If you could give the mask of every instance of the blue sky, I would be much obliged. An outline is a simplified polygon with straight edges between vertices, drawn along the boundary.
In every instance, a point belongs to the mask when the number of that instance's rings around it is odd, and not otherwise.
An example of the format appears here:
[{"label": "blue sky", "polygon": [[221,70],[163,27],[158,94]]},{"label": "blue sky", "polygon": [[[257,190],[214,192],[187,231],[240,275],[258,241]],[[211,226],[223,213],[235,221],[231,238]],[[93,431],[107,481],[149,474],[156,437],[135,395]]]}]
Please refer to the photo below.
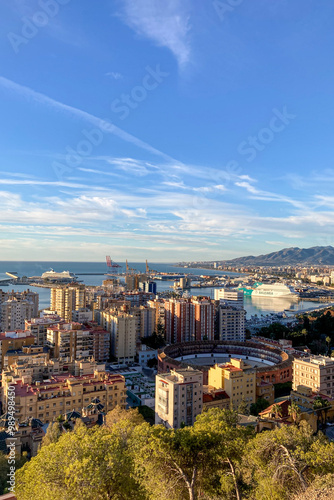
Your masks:
[{"label": "blue sky", "polygon": [[103,260],[106,253],[116,260],[163,262],[225,259],[244,255],[265,253],[292,246],[334,245],[334,164],[333,120],[334,116],[333,26],[334,5],[324,0],[258,0],[254,3],[243,0],[103,0],[99,2],[84,0],[2,0],[0,7],[0,100],[0,260]]}]

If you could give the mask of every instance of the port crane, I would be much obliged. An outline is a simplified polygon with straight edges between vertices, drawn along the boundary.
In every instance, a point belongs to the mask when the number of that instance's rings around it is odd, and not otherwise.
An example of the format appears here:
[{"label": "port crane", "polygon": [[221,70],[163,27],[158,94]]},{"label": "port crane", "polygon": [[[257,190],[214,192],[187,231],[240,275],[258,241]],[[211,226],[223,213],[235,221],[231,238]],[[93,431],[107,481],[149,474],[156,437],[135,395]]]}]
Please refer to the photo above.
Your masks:
[{"label": "port crane", "polygon": [[129,267],[127,259],[126,260],[126,274],[134,274],[136,270],[133,268]]},{"label": "port crane", "polygon": [[106,256],[106,259],[107,267],[115,269],[120,268],[121,266],[111,260],[110,256]]}]

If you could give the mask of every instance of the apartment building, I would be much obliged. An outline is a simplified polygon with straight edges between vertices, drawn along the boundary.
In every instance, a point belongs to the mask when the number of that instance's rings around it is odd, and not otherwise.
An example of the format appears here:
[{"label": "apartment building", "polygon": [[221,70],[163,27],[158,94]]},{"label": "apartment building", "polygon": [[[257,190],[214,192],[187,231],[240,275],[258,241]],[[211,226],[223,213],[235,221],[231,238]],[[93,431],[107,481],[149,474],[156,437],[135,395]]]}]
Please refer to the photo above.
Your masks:
[{"label": "apartment building", "polygon": [[236,341],[245,342],[245,318],[246,312],[242,309],[232,307],[224,306],[220,306],[218,310],[218,328],[219,340],[226,341]]},{"label": "apartment building", "polygon": [[214,303],[207,299],[198,300],[194,298],[191,302],[191,307],[193,308],[194,322],[194,340],[214,340],[215,326],[215,307]]},{"label": "apartment building", "polygon": [[0,331],[11,331],[15,330],[24,329],[25,321],[26,319],[30,319],[34,316],[35,310],[35,305],[32,301],[23,299],[19,297],[12,296],[0,304]]},{"label": "apartment building", "polygon": [[93,344],[93,335],[91,330],[83,330],[81,323],[65,323],[50,327],[47,330],[47,344],[51,349],[51,358],[67,358],[71,360],[86,358],[92,358],[94,353]]},{"label": "apartment building", "polygon": [[136,319],[133,315],[120,311],[114,311],[111,310],[107,311],[95,311],[95,318],[104,329],[110,332],[111,355],[116,358],[119,363],[133,362],[136,355],[136,350],[137,332]]},{"label": "apartment building", "polygon": [[203,372],[189,368],[184,369],[175,369],[168,373],[156,374],[155,423],[164,425],[168,428],[180,428],[183,424],[192,426],[197,416],[202,412],[203,402]]},{"label": "apartment building", "polygon": [[48,380],[33,382],[29,375],[13,382],[10,376],[4,381],[3,392],[5,406],[7,402],[8,385],[14,386],[15,398],[16,417],[19,423],[31,417],[40,419],[44,423],[52,422],[60,415],[72,411],[83,412],[97,397],[104,407],[103,411],[108,412],[118,405],[126,409],[126,395],[125,380],[122,375],[106,373],[103,365],[91,374],[79,376],[64,374],[51,376]]},{"label": "apartment building", "polygon": [[168,343],[187,342],[193,340],[194,326],[194,320],[193,309],[190,300],[184,299],[170,299],[165,301],[165,337]]},{"label": "apartment building", "polygon": [[19,330],[10,332],[0,333],[0,360],[1,364],[0,368],[1,370],[5,367],[4,359],[8,351],[12,351],[21,350],[23,346],[29,346],[35,344],[35,337],[29,331]]},{"label": "apartment building", "polygon": [[244,295],[243,291],[224,288],[220,289],[214,289],[214,299],[220,301],[220,304],[229,307],[233,307],[239,309],[244,309]]},{"label": "apartment building", "polygon": [[50,309],[58,314],[62,318],[66,321],[72,321],[72,311],[85,309],[86,305],[86,291],[84,285],[78,285],[76,286],[64,286],[51,288]]},{"label": "apartment building", "polygon": [[164,327],[165,325],[165,303],[164,299],[154,299],[148,301],[147,304],[149,307],[155,309],[156,313],[155,315],[156,327],[160,324],[160,325]]},{"label": "apartment building", "polygon": [[319,355],[317,356],[313,355],[306,358],[294,359],[293,364],[293,390],[296,391],[298,386],[303,386],[311,388],[314,392],[318,392],[334,398],[334,358]]},{"label": "apartment building", "polygon": [[25,377],[30,375],[32,382],[38,381],[42,382],[54,376],[65,374],[80,376],[87,375],[93,373],[99,369],[99,364],[92,360],[76,360],[72,361],[67,358],[61,359],[49,359],[47,353],[37,352],[37,346],[24,347],[22,352],[16,354],[16,356],[11,356],[6,367],[2,372],[3,379],[10,377],[13,384]]},{"label": "apartment building", "polygon": [[65,321],[61,319],[58,315],[54,314],[54,315],[51,314],[41,318],[32,318],[29,320],[25,320],[25,330],[30,332],[35,338],[35,344],[43,346],[47,344],[47,329],[53,326],[57,325],[61,323],[65,323]]},{"label": "apartment building", "polygon": [[110,359],[111,350],[110,349],[110,332],[98,327],[91,330],[93,337],[93,354],[95,361],[100,362],[108,362]]},{"label": "apartment building", "polygon": [[241,402],[244,401],[250,406],[251,404],[256,402],[256,369],[247,364],[241,359],[231,358],[229,363],[223,364],[217,364],[209,369],[208,376],[208,384],[216,389],[221,389],[225,391],[229,397],[234,409],[237,409]]}]

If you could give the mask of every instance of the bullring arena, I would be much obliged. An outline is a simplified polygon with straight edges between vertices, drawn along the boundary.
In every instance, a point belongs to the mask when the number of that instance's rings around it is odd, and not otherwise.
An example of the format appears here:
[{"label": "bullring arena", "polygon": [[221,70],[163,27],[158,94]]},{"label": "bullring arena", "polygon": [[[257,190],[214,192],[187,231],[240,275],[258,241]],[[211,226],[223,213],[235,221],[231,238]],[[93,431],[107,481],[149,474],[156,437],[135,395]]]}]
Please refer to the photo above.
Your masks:
[{"label": "bullring arena", "polygon": [[203,383],[208,384],[208,371],[210,367],[216,364],[221,364],[228,363],[231,358],[235,358],[242,359],[257,370],[257,376],[258,380],[275,383],[282,383],[292,381],[292,356],[277,347],[273,347],[256,342],[248,341],[244,342],[224,341],[215,341],[196,341],[184,343],[180,343],[167,346],[159,351],[158,356],[158,373],[164,373],[168,372],[172,369],[190,366],[203,372]]}]

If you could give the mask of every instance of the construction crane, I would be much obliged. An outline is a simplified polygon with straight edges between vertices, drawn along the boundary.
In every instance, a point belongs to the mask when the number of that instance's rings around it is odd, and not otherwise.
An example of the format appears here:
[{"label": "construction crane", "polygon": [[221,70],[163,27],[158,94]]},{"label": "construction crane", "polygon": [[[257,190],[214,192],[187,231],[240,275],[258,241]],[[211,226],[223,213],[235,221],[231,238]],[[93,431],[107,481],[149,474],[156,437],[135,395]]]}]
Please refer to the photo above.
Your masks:
[{"label": "construction crane", "polygon": [[127,259],[126,260],[126,274],[134,274],[136,270],[136,269],[129,267]]}]

